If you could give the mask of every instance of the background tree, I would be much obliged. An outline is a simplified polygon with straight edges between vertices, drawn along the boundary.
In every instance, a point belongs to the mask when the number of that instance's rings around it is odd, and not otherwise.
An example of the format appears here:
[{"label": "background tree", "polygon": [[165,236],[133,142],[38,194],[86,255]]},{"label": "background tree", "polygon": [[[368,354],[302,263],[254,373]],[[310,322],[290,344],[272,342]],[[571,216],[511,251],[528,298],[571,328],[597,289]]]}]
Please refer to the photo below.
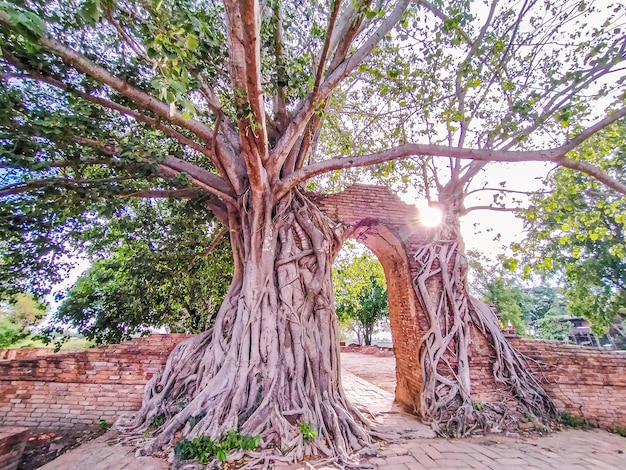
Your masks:
[{"label": "background tree", "polygon": [[468,251],[468,261],[472,269],[470,284],[472,293],[498,309],[503,326],[508,326],[509,320],[513,325],[517,333],[523,335],[528,334],[545,339],[559,339],[563,340],[569,337],[570,326],[558,322],[568,315],[567,309],[569,304],[560,287],[549,286],[548,280],[544,278],[532,279],[522,277],[520,270],[510,270],[511,264],[516,261],[501,255],[497,261],[490,260],[476,251]]},{"label": "background tree", "polygon": [[388,300],[386,288],[378,284],[374,278],[370,278],[372,285],[369,290],[362,290],[359,294],[358,298],[360,306],[358,317],[359,321],[363,327],[363,333],[364,343],[368,346],[372,344],[372,336],[378,323],[389,316],[388,307]]},{"label": "background tree", "polygon": [[[624,236],[626,229],[626,199],[609,191],[590,177],[565,169],[558,169],[550,174],[547,181],[550,193],[534,197],[530,208],[523,213],[528,231],[526,239],[513,247],[526,264],[545,273],[564,277],[566,286],[565,293],[569,301],[568,309],[571,315],[583,317],[589,320],[595,333],[602,334],[613,324],[620,309],[626,308],[626,244]],[[595,136],[572,154],[574,158],[594,162],[606,172],[613,175],[616,179],[624,181],[624,165],[626,161],[626,122],[619,121]]]},{"label": "background tree", "polygon": [[349,323],[357,338],[359,344],[371,345],[372,335],[378,323],[389,315],[385,276],[381,265],[372,253],[368,251],[361,255],[350,252],[346,255],[344,250],[341,257],[336,261],[333,270],[333,274],[336,303],[336,310],[339,321]]},{"label": "background tree", "polygon": [[189,204],[176,201],[134,201],[108,219],[98,218],[82,233],[85,252],[94,264],[82,275],[63,297],[63,301],[53,316],[53,325],[45,333],[49,340],[68,325],[96,343],[117,342],[127,339],[134,334],[146,332],[155,327],[164,327],[173,332],[201,333],[210,327],[231,281],[232,275],[232,259],[228,242],[223,229],[201,205],[190,211]]},{"label": "background tree", "polygon": [[[469,210],[464,201],[487,162],[548,162],[587,173],[618,192],[626,193],[626,186],[596,165],[567,155],[596,132],[626,115],[619,78],[624,57],[623,4],[599,8],[575,0],[547,4],[531,0],[519,6],[493,0],[486,11],[467,1],[334,2],[329,4],[252,0],[134,2],[86,0],[77,16],[74,3],[0,2],[2,173],[2,235],[7,253],[3,261],[14,273],[3,280],[8,288],[25,280],[24,273],[46,271],[53,278],[73,233],[98,215],[99,203],[117,197],[197,197],[228,228],[234,260],[233,282],[211,329],[175,349],[165,370],[148,384],[142,409],[118,427],[142,433],[156,414],[166,419],[142,451],[149,453],[168,445],[177,434],[219,436],[231,428],[260,436],[264,449],[257,464],[314,454],[345,461],[372,443],[367,421],[348,403],[340,387],[338,336],[331,280],[331,265],[342,241],[341,229],[326,218],[302,189],[311,178],[347,169],[379,165],[371,173],[394,184],[419,184],[427,198],[442,205],[445,223],[433,239],[415,250],[419,268],[413,283],[430,326],[420,344],[420,366],[425,374],[419,413],[441,432],[462,435],[477,427],[489,428],[507,409],[473,406],[468,355],[472,322],[490,339],[496,352],[495,379],[511,389],[523,412],[550,417],[555,407],[502,336],[488,307],[468,297],[465,258],[458,218]],[[311,442],[303,437],[297,422],[308,422],[320,436]],[[608,109],[591,107],[585,92],[606,97]],[[27,263],[21,253],[37,253],[36,264]],[[401,159],[409,160],[405,172],[399,173]]]},{"label": "background tree", "polygon": [[570,340],[572,332],[572,323],[562,321],[563,317],[549,314],[538,320],[538,331],[541,339],[565,341]]},{"label": "background tree", "polygon": [[46,306],[37,301],[28,295],[22,293],[14,295],[8,300],[0,304],[0,348],[6,348],[13,345],[26,338],[31,334],[30,328],[43,319],[46,312]]},{"label": "background tree", "polygon": [[512,323],[516,333],[523,336],[527,334],[528,327],[525,320],[522,305],[528,301],[528,299],[520,287],[507,283],[503,278],[499,277],[488,284],[482,300],[496,307],[500,316],[500,320],[505,327]]}]

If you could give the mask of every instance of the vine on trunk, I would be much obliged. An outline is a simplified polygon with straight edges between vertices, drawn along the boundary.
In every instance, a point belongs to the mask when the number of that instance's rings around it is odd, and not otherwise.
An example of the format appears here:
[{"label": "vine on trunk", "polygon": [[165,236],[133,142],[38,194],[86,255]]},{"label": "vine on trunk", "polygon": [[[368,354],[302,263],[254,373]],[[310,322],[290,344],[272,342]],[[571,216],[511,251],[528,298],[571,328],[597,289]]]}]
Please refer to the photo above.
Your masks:
[{"label": "vine on trunk", "polygon": [[466,284],[467,262],[463,252],[463,244],[457,223],[448,220],[435,239],[419,248],[414,256],[419,271],[414,279],[414,287],[428,323],[429,328],[422,337],[419,356],[424,379],[420,402],[420,414],[439,434],[460,437],[479,431],[510,429],[515,427],[516,417],[505,397],[501,403],[476,403],[472,397],[469,357],[472,329],[478,329],[472,333],[483,334],[495,349],[495,359],[493,370],[495,381],[517,401],[519,414],[527,414],[548,422],[556,417],[556,407],[526,365],[526,359],[509,344],[500,329],[497,319],[486,304],[470,297]]},{"label": "vine on trunk", "polygon": [[[230,230],[234,253],[240,257],[231,288],[218,314],[213,328],[178,345],[171,354],[162,372],[154,376],[147,385],[141,410],[118,421],[117,428],[142,434],[158,415],[163,422],[140,450],[145,454],[169,448],[181,437],[191,439],[197,436],[222,437],[228,430],[238,430],[242,434],[261,437],[261,450],[246,453],[251,469],[278,461],[297,462],[310,455],[340,464],[349,464],[353,456],[373,450],[371,423],[345,398],[341,384],[338,325],[335,313],[331,274],[332,261],[341,244],[341,227],[336,227],[300,192],[294,191],[275,206],[262,231],[246,230],[248,224],[258,216],[250,206],[240,221],[242,230]],[[305,435],[302,422],[312,430]],[[238,459],[244,456],[240,453],[230,457]]]}]

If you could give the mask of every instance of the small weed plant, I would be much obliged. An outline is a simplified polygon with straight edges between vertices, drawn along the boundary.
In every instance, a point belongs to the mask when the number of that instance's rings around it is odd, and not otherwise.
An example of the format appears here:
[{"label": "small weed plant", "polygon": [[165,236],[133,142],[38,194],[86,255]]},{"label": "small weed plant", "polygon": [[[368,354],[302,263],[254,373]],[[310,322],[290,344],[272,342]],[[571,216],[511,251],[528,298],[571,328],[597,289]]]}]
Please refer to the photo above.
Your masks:
[{"label": "small weed plant", "polygon": [[98,423],[99,429],[102,431],[106,431],[111,427],[111,423],[110,423],[103,419],[100,419]]},{"label": "small weed plant", "polygon": [[307,442],[311,442],[316,438],[318,433],[313,428],[311,424],[307,422],[300,422],[298,425],[305,441]]},{"label": "small weed plant", "polygon": [[626,427],[620,426],[613,426],[615,427],[611,427],[607,428],[607,431],[611,433],[619,435],[623,437],[626,437]]},{"label": "small weed plant", "polygon": [[589,422],[585,417],[577,416],[567,412],[559,412],[558,417],[558,422],[566,426],[578,429],[589,429],[597,427],[593,424]]},{"label": "small weed plant", "polygon": [[156,429],[163,425],[165,422],[165,416],[160,414],[158,414],[153,416],[150,422],[149,427],[151,429]]},{"label": "small weed plant", "polygon": [[197,458],[201,465],[206,465],[214,458],[223,463],[225,462],[229,453],[234,450],[252,450],[257,449],[260,445],[260,436],[253,436],[241,435],[237,430],[230,430],[219,440],[215,441],[209,437],[201,436],[197,437],[192,440],[183,439],[179,441],[175,448],[175,455],[182,460],[189,460]]}]

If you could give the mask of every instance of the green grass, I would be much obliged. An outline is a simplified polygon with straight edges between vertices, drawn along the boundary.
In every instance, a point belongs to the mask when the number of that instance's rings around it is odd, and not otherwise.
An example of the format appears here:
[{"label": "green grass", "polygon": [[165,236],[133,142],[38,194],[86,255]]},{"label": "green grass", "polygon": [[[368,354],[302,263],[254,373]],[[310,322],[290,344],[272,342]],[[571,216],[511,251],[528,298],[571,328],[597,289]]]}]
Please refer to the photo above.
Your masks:
[{"label": "green grass", "polygon": [[[48,348],[52,350],[54,349],[54,344],[44,344],[41,340],[30,338],[26,338],[10,346],[9,349],[34,348]],[[95,343],[84,338],[76,338],[70,340],[62,345],[60,349],[65,351],[70,350],[80,350],[89,348],[95,345]]]},{"label": "green grass", "polygon": [[208,437],[202,436],[197,437],[192,440],[183,439],[178,442],[175,448],[175,455],[182,460],[188,460],[198,458],[200,464],[205,465],[210,462],[212,458],[216,458],[222,463],[226,462],[228,454],[233,450],[253,450],[258,448],[261,442],[259,436],[253,436],[241,435],[237,430],[229,430],[220,440],[214,440]]},{"label": "green grass", "polygon": [[623,437],[626,437],[626,427],[618,426],[614,426],[616,427],[611,427],[607,428],[607,431],[611,433],[619,435]]}]

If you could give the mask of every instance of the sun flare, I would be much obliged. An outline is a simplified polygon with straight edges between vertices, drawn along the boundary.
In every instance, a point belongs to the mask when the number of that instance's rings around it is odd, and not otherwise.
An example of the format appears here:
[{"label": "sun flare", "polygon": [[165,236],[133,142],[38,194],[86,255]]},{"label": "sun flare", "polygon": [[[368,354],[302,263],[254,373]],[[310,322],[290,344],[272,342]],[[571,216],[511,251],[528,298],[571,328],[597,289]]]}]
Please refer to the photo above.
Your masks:
[{"label": "sun flare", "polygon": [[419,220],[422,225],[429,228],[436,227],[440,225],[442,221],[442,212],[439,208],[430,206],[426,203],[422,202],[417,204],[419,212]]}]

